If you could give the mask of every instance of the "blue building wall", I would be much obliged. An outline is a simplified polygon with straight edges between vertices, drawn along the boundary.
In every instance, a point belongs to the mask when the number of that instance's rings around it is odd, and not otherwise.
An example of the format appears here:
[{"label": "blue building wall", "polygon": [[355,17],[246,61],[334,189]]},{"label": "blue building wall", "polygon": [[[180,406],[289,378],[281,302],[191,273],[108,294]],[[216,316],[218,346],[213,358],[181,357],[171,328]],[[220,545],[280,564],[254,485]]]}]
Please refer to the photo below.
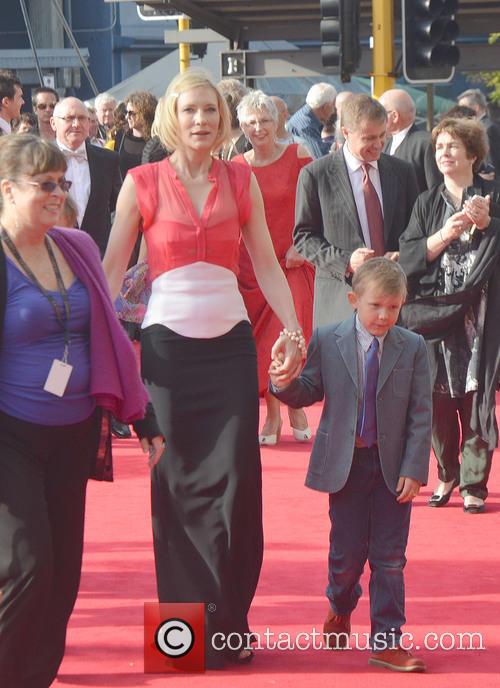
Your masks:
[{"label": "blue building wall", "polygon": [[[102,0],[64,0],[63,5],[65,17],[72,30],[79,47],[88,48],[90,59],[88,66],[99,91],[107,90],[115,84],[131,76],[148,64],[162,57],[172,50],[175,46],[165,46],[163,38],[166,28],[176,28],[176,22],[144,22],[138,16],[135,3],[107,3]],[[4,12],[0,26],[0,50],[29,49],[30,45],[20,5],[13,0],[7,0],[9,4],[9,12]],[[67,92],[85,100],[93,97],[91,86],[83,70],[80,70],[81,84],[79,88],[68,86]],[[26,87],[34,87],[38,85],[36,73],[33,77]],[[71,49],[71,43],[65,34],[63,47]],[[28,8],[31,0],[26,0]]]},{"label": "blue building wall", "polygon": [[0,49],[4,50],[20,48],[29,48],[29,41],[25,30],[25,26],[19,2],[10,2],[9,12],[3,11],[0,26]]},{"label": "blue building wall", "polygon": [[[114,63],[113,56],[113,48],[115,31],[118,31],[118,12],[116,6],[112,3],[106,3],[102,0],[86,0],[82,2],[78,0],[65,0],[64,7],[65,16],[73,31],[76,40],[79,46],[88,48],[90,56],[89,69],[99,91],[104,91],[113,83],[117,67]],[[81,88],[76,90],[75,95],[83,99],[94,96],[86,76],[82,70]],[[71,47],[69,40],[65,35],[65,47]]]}]

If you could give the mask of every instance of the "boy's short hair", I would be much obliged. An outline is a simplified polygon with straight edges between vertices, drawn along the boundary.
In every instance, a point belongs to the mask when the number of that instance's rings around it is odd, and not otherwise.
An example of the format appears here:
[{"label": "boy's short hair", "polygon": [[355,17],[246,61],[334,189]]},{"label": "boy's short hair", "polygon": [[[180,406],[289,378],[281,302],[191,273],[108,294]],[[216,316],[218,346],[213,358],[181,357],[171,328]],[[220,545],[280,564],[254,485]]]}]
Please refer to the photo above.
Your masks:
[{"label": "boy's short hair", "polygon": [[377,257],[369,260],[364,263],[358,268],[354,274],[352,282],[352,290],[359,296],[363,294],[366,289],[369,282],[378,287],[384,292],[388,294],[401,294],[405,299],[407,294],[407,278],[402,268],[397,262],[384,257]]}]

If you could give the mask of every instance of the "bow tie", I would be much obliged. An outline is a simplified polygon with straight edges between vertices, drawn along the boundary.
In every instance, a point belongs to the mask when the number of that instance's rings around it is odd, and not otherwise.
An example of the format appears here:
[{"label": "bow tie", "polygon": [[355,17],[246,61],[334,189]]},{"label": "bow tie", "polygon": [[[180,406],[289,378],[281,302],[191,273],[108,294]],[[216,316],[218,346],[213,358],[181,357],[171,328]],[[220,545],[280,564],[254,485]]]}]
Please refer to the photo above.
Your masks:
[{"label": "bow tie", "polygon": [[68,160],[75,160],[79,162],[87,162],[87,155],[85,150],[75,151],[67,150],[63,150],[64,157]]}]

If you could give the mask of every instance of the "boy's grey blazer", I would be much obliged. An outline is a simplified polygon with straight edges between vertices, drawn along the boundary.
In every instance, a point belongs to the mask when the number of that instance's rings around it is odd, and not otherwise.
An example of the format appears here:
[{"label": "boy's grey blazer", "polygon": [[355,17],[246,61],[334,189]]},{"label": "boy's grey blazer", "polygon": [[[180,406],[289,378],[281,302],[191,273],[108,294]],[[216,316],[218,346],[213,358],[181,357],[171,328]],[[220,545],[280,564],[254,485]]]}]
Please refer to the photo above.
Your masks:
[{"label": "boy's grey blazer", "polygon": [[[357,349],[354,317],[339,323],[319,328],[314,331],[309,347],[307,362],[300,376],[279,393],[271,384],[270,390],[279,399],[294,409],[310,405],[326,397],[310,460],[306,481],[308,487],[333,494],[342,489],[350,473],[354,452],[359,399]],[[431,440],[432,395],[426,346],[423,337],[394,325],[385,337],[381,357],[377,393],[378,446],[383,475],[388,488],[394,493],[400,476],[416,479],[423,484],[427,483]]]}]

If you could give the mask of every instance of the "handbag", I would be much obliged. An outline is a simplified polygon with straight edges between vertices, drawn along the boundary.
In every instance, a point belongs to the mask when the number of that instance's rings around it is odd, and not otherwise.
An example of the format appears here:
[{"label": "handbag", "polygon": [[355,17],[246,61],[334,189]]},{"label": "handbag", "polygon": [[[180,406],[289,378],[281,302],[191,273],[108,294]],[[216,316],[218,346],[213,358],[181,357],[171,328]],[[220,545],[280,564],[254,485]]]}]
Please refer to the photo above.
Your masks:
[{"label": "handbag", "polygon": [[128,270],[125,275],[121,291],[115,302],[115,309],[120,320],[137,324],[141,324],[144,318],[151,293],[151,285],[148,279],[148,265],[146,260],[135,265]]}]

